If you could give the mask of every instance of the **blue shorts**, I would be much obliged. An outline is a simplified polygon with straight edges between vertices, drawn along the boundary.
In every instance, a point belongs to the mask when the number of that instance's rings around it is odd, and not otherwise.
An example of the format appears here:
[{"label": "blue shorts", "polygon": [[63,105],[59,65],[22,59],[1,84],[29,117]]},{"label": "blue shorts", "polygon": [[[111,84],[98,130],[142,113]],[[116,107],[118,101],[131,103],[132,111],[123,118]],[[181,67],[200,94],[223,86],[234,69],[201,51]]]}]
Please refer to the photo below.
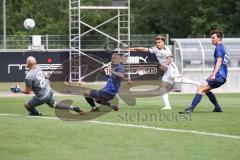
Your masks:
[{"label": "blue shorts", "polygon": [[98,99],[96,100],[108,101],[112,100],[114,97],[114,95],[108,93],[100,90],[91,90],[90,92],[90,96],[93,98]]},{"label": "blue shorts", "polygon": [[210,78],[206,79],[206,81],[208,84],[212,89],[217,88],[218,88],[223,85],[226,81],[227,80],[223,77],[216,76],[215,80],[210,80]]}]

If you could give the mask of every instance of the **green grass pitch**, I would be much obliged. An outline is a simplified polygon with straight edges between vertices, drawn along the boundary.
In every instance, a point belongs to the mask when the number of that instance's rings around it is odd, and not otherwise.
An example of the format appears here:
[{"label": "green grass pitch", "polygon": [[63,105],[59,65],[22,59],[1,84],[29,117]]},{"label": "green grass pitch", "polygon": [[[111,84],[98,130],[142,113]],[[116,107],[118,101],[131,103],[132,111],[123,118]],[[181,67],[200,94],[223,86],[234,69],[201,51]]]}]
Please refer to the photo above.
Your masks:
[{"label": "green grass pitch", "polygon": [[[119,112],[110,112],[100,117],[93,119],[92,123],[84,121],[65,121],[58,119],[53,119],[33,118],[29,117],[23,107],[23,103],[31,97],[0,97],[0,160],[31,160],[48,160],[85,159],[90,160],[94,159],[101,160],[111,159],[118,160],[130,159],[143,160],[150,159],[177,160],[181,159],[188,160],[196,160],[209,159],[224,160],[228,159],[235,160],[239,159],[240,155],[239,149],[240,147],[240,98],[240,94],[215,94],[223,108],[224,113],[212,113],[213,106],[205,96],[191,117],[179,117],[178,112],[184,109],[190,104],[193,94],[170,94],[170,101],[174,110],[168,111],[158,111],[163,105],[161,97],[156,97],[144,99],[137,99],[137,105],[133,107],[127,105],[122,101],[120,101],[121,108]],[[81,106],[86,110],[90,109],[82,97],[78,96],[62,97],[58,95],[57,100],[68,99],[72,99],[75,105]],[[184,132],[166,131],[144,128],[144,126],[150,127],[192,131],[206,132],[206,135]],[[38,108],[46,117],[55,117],[54,110],[45,105]],[[213,133],[227,135],[234,135],[239,138],[224,137],[209,135],[209,133]],[[158,119],[146,117],[155,113],[167,116]],[[115,125],[116,123],[137,125],[140,128]],[[113,125],[94,123],[95,121],[99,122],[111,122]],[[15,114],[23,116],[12,116],[3,114]]]}]

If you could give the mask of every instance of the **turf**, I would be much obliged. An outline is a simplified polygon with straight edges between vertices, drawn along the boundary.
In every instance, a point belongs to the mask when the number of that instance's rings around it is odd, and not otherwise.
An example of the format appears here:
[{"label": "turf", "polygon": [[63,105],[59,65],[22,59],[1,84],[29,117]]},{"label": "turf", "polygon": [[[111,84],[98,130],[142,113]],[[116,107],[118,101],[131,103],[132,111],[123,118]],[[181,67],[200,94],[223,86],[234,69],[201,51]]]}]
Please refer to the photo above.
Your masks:
[{"label": "turf", "polygon": [[[152,130],[148,129],[90,123],[85,121],[65,121],[58,119],[43,119],[29,117],[23,107],[23,103],[31,97],[0,97],[0,114],[15,114],[24,116],[0,116],[0,136],[1,140],[0,151],[0,156],[2,160],[17,159],[15,160],[38,159],[50,160],[55,159],[59,160],[72,159],[115,159],[119,160],[126,159],[157,159],[175,160],[183,159],[188,160],[217,159],[215,160],[228,159],[237,160],[240,156],[240,139],[195,134]],[[158,111],[163,106],[161,97],[156,97],[145,99],[137,99],[137,106],[128,106],[120,100],[121,112],[111,112],[92,120],[97,121],[141,125],[165,128],[191,130],[240,136],[240,121],[239,117],[240,111],[239,105],[240,103],[239,94],[217,94],[217,97],[224,110],[224,113],[212,113],[213,106],[205,96],[191,117],[179,117],[178,111],[182,110],[190,104],[193,94],[175,94],[170,96],[170,100],[173,107],[172,111]],[[57,100],[68,99],[72,99],[75,105],[82,106],[84,110],[89,110],[88,106],[82,97],[72,96],[70,97],[56,97]],[[55,111],[44,104],[38,108],[46,117],[55,117]]]}]

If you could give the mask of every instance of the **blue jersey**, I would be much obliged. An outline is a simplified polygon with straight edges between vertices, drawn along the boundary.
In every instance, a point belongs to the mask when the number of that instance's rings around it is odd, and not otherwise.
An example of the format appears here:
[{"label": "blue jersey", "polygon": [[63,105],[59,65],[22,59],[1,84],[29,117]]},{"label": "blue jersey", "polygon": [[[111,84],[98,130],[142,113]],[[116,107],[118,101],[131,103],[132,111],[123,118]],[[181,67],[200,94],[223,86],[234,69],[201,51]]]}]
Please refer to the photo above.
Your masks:
[{"label": "blue jersey", "polygon": [[[121,78],[117,77],[112,74],[110,74],[107,80],[107,82],[106,86],[102,89],[100,90],[103,91],[115,96],[117,93],[120,87],[121,82]],[[116,72],[124,73],[124,68],[122,64],[119,64],[115,66],[111,69]]]},{"label": "blue jersey", "polygon": [[227,64],[229,59],[228,57],[229,55],[224,46],[221,42],[220,44],[217,45],[214,52],[214,69],[216,66],[218,56],[219,57],[223,58],[222,59],[222,63],[220,68],[216,75],[216,77],[222,77],[226,79],[227,78],[228,70]]}]

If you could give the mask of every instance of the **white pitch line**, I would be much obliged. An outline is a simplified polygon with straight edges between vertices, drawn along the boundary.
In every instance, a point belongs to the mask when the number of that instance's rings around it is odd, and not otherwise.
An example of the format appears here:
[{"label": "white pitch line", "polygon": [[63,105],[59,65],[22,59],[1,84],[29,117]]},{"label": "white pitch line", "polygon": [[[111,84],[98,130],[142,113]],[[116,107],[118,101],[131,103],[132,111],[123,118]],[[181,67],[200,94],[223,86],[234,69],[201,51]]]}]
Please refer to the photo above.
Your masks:
[{"label": "white pitch line", "polygon": [[[236,139],[240,139],[240,136],[234,135],[230,135],[218,133],[215,133],[200,131],[191,130],[175,129],[166,128],[154,127],[142,125],[138,125],[122,123],[118,123],[108,122],[98,121],[88,120],[90,121],[85,121],[83,122],[98,124],[107,125],[118,126],[127,127],[136,128],[147,129],[160,131],[173,132],[184,133],[188,133],[200,135],[212,136],[216,137],[220,137]],[[27,116],[16,114],[0,114],[0,116],[4,116],[21,117],[35,118],[44,119],[58,120],[60,119],[56,117],[52,117],[36,116]]]},{"label": "white pitch line", "polygon": [[108,122],[96,121],[88,121],[91,123],[103,124],[107,125],[120,126],[136,128],[141,128],[154,130],[161,131],[175,132],[186,133],[190,133],[194,134],[203,135],[219,137],[231,138],[236,139],[240,139],[240,136],[234,135],[229,135],[217,133],[213,133],[200,131],[190,130],[174,129],[164,128],[154,127],[142,125],[135,125],[131,124],[117,123]]}]

